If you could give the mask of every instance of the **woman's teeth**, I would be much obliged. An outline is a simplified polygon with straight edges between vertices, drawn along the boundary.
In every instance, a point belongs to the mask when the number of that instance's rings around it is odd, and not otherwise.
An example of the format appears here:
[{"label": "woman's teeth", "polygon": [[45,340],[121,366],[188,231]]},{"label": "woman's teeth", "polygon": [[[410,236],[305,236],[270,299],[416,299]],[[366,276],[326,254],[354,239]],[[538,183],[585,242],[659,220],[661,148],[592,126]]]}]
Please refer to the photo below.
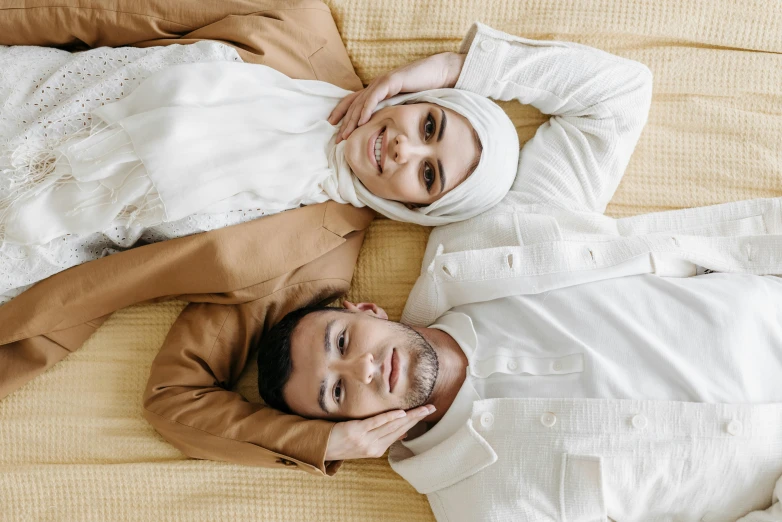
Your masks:
[{"label": "woman's teeth", "polygon": [[378,164],[379,166],[380,164],[381,158],[381,154],[382,140],[384,135],[384,131],[382,132],[381,132],[376,140],[375,145],[375,158]]}]

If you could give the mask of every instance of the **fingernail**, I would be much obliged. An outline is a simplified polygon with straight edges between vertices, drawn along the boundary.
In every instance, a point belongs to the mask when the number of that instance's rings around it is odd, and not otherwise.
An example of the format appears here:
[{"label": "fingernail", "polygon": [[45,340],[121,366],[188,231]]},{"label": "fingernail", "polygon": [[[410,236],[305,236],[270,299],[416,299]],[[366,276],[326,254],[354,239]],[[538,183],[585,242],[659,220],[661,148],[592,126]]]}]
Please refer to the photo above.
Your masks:
[{"label": "fingernail", "polygon": [[402,418],[406,416],[408,414],[404,411],[401,411],[398,415],[397,413],[397,418]]},{"label": "fingernail", "polygon": [[429,407],[430,411],[430,413],[434,413],[436,411],[436,407],[434,405],[430,405]]}]

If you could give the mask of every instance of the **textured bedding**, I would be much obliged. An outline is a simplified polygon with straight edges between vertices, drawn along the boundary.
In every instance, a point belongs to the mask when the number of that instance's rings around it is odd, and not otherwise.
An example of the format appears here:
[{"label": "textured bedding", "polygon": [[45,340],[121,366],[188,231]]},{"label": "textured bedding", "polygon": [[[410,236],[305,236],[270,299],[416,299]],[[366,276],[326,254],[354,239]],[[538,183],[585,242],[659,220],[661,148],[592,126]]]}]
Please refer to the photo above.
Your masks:
[{"label": "textured bedding", "polygon": [[[436,0],[333,0],[329,3],[356,69],[365,83],[385,70],[425,55],[455,48],[473,19],[529,38],[564,39],[595,46],[646,63],[655,75],[655,90],[649,122],[607,213],[617,216],[782,194],[782,146],[782,4],[770,1],[723,1],[663,0],[654,3],[637,0],[530,1]],[[163,441],[141,417],[141,396],[150,364],[183,303],[171,302],[130,307],[113,315],[79,351],[0,403],[0,520],[258,520],[301,521],[433,520],[426,499],[392,472],[385,460],[349,461],[333,479],[319,478],[298,472],[271,470],[191,460]],[[428,230],[378,219],[369,230],[358,265],[350,298],[380,302],[394,319],[399,318],[407,293],[418,273]],[[544,117],[529,108],[505,102],[523,142],[531,137]],[[257,397],[250,371],[238,388],[249,397]]]}]

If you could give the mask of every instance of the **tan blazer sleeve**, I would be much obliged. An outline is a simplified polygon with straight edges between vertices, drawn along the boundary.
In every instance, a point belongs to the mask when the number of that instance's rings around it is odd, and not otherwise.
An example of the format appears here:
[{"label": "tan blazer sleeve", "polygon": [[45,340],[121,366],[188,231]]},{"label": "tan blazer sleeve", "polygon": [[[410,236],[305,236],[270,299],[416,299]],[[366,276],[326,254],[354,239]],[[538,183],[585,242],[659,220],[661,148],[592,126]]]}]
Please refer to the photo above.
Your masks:
[{"label": "tan blazer sleeve", "polygon": [[316,474],[334,474],[341,462],[323,462],[333,422],[318,420],[307,420],[297,416],[284,414],[260,404],[250,403],[231,389],[250,360],[252,350],[262,334],[291,310],[333,298],[347,291],[363,234],[356,234],[347,238],[343,245],[281,279],[278,289],[255,301],[238,305],[195,303],[188,305],[174,324],[151,368],[150,377],[144,396],[144,417],[170,442],[190,457],[269,467],[297,467]]},{"label": "tan blazer sleeve", "polygon": [[0,45],[34,45],[59,47],[73,52],[103,46],[128,46],[143,47],[193,43],[203,40],[216,40],[235,47],[245,62],[269,65],[291,77],[304,79],[315,78],[352,90],[360,89],[363,85],[355,74],[328,7],[318,0],[64,0],[53,3],[47,0],[7,0],[0,5]]}]

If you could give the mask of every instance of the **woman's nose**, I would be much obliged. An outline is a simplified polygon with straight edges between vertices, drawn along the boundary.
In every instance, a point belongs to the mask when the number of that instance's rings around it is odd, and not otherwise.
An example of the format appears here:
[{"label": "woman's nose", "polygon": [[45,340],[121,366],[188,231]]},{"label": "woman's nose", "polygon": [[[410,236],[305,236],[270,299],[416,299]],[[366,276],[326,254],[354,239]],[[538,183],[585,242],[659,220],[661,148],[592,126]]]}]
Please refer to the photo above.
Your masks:
[{"label": "woman's nose", "polygon": [[391,152],[392,158],[397,164],[404,164],[411,160],[418,150],[418,147],[414,144],[404,135],[400,134],[395,137],[393,141],[393,148]]}]

